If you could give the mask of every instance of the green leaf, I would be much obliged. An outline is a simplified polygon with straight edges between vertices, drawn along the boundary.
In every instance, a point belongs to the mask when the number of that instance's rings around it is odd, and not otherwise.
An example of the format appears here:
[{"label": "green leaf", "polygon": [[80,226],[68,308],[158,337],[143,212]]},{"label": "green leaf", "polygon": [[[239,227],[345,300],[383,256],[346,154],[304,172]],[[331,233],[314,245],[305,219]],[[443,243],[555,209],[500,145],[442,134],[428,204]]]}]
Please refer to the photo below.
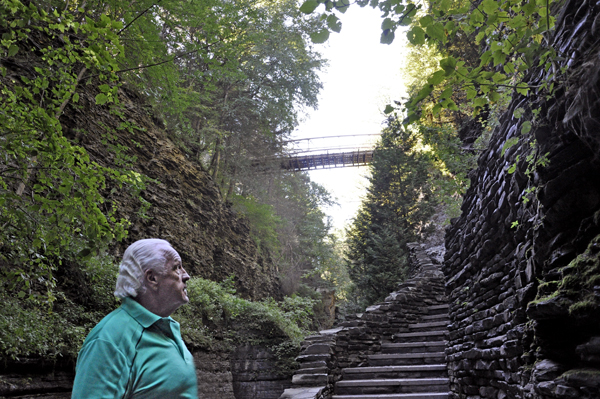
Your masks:
[{"label": "green leaf", "polygon": [[394,23],[391,18],[385,18],[382,23],[381,25],[381,29],[385,31],[386,30],[393,29],[395,24]]},{"label": "green leaf", "polygon": [[318,32],[314,32],[310,34],[310,37],[312,42],[317,44],[326,42],[328,39],[330,34],[329,30],[328,30],[324,28]]},{"label": "green leaf", "polygon": [[336,9],[342,13],[345,13],[348,9],[350,4],[349,0],[340,0],[336,2],[335,1],[335,5]]},{"label": "green leaf", "polygon": [[409,112],[407,116],[403,121],[403,125],[409,125],[419,120],[421,115],[416,113],[412,111],[410,112]]},{"label": "green leaf", "polygon": [[419,22],[422,27],[426,27],[433,23],[433,17],[432,17],[428,15],[419,20]]},{"label": "green leaf", "polygon": [[107,94],[101,93],[97,95],[96,94],[95,100],[97,105],[101,105],[105,104],[108,100]]},{"label": "green leaf", "polygon": [[486,35],[485,31],[481,31],[476,35],[475,40],[475,42],[478,44]]},{"label": "green leaf", "polygon": [[440,60],[440,65],[442,68],[446,73],[446,75],[450,75],[455,72],[454,71],[457,63],[457,61],[454,57],[450,56],[450,57]]},{"label": "green leaf", "polygon": [[440,98],[445,99],[446,99],[450,98],[453,92],[453,91],[452,87],[449,87],[445,89],[440,96]]},{"label": "green leaf", "polygon": [[521,134],[526,134],[530,132],[532,128],[532,123],[529,121],[524,121],[521,127]]},{"label": "green leaf", "polygon": [[485,66],[488,64],[492,57],[492,53],[491,50],[487,50],[481,55],[480,60],[480,66]]},{"label": "green leaf", "polygon": [[72,101],[75,103],[77,103],[79,100],[79,95],[78,93],[74,93],[72,97]]},{"label": "green leaf", "polygon": [[384,30],[381,35],[380,42],[383,44],[391,44],[393,41],[395,37],[395,35],[393,31],[391,30]]},{"label": "green leaf", "polygon": [[446,75],[444,71],[443,70],[439,70],[434,73],[428,78],[427,83],[433,85],[437,85],[441,83],[445,79]]},{"label": "green leaf", "polygon": [[514,137],[509,139],[504,143],[504,144],[501,151],[501,156],[504,156],[505,152],[509,149],[519,143],[519,139],[518,137]]},{"label": "green leaf", "polygon": [[525,16],[529,16],[533,14],[536,11],[537,7],[535,3],[536,2],[531,0],[527,2],[522,6],[522,8]]},{"label": "green leaf", "polygon": [[431,85],[427,85],[421,89],[415,98],[412,99],[411,104],[416,104],[428,96],[433,90],[433,86]]},{"label": "green leaf", "polygon": [[496,66],[503,63],[506,57],[502,50],[500,49],[493,52],[493,62],[494,66]]},{"label": "green leaf", "polygon": [[523,108],[518,108],[514,110],[513,115],[516,119],[520,119],[523,115],[525,111]]},{"label": "green leaf", "polygon": [[438,40],[444,43],[446,39],[445,32],[443,25],[440,23],[436,23],[428,26],[427,25],[426,32],[431,38]]},{"label": "green leaf", "polygon": [[448,99],[446,105],[445,103],[446,108],[452,111],[457,111],[459,110],[458,107],[454,101],[450,99]]},{"label": "green leaf", "polygon": [[469,20],[470,24],[471,25],[475,27],[481,26],[481,25],[484,21],[484,17],[482,13],[476,10],[470,14]]},{"label": "green leaf", "polygon": [[303,13],[307,14],[311,14],[318,6],[319,4],[317,0],[306,0],[301,6],[299,10]]},{"label": "green leaf", "polygon": [[387,104],[384,111],[384,114],[388,115],[389,114],[394,111],[394,107],[392,105],[388,104]]},{"label": "green leaf", "polygon": [[494,103],[500,100],[500,94],[496,91],[495,90],[488,93],[488,97],[490,101],[490,102]]},{"label": "green leaf", "polygon": [[19,49],[19,48],[17,45],[13,44],[11,44],[8,50],[8,57],[12,57],[12,56],[16,55]]},{"label": "green leaf", "polygon": [[476,97],[477,95],[477,91],[473,88],[467,88],[466,93],[467,91],[467,100],[470,100]]},{"label": "green leaf", "polygon": [[425,33],[423,29],[417,26],[413,26],[407,33],[407,37],[410,43],[414,45],[419,45],[424,44],[425,40]]},{"label": "green leaf", "polygon": [[332,14],[327,17],[327,24],[330,29],[335,32],[339,33],[341,30],[341,23],[336,15]]},{"label": "green leaf", "polygon": [[507,77],[503,73],[497,72],[493,75],[492,79],[494,83],[498,83],[501,82],[506,81]]},{"label": "green leaf", "polygon": [[91,252],[92,252],[90,248],[85,248],[79,252],[78,255],[79,258],[84,258],[91,254]]},{"label": "green leaf", "polygon": [[526,96],[528,95],[529,88],[527,84],[523,82],[522,82],[518,84],[516,90],[518,93],[523,95]]},{"label": "green leaf", "polygon": [[449,0],[441,0],[441,2],[439,4],[440,11],[442,11],[445,13],[447,13],[450,9],[452,5],[452,2]]},{"label": "green leaf", "polygon": [[507,62],[503,67],[505,73],[508,74],[512,74],[515,72],[514,63],[512,62]]},{"label": "green leaf", "polygon": [[487,99],[483,97],[478,97],[474,99],[473,104],[476,107],[482,107],[487,104]]},{"label": "green leaf", "polygon": [[499,8],[499,4],[494,0],[483,0],[480,6],[481,8],[486,14],[491,15],[496,13]]}]

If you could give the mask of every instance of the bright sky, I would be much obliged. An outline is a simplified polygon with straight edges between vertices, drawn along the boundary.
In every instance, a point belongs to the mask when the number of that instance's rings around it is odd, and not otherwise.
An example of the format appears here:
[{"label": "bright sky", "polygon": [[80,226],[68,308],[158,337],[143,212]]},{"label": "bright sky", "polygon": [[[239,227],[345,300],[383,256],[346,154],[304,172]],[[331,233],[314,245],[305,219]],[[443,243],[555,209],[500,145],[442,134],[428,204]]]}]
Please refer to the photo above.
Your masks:
[{"label": "bright sky", "polygon": [[[324,86],[319,99],[319,108],[315,111],[311,111],[305,121],[301,123],[292,138],[297,139],[330,136],[376,134],[380,133],[385,117],[383,113],[385,105],[404,96],[405,91],[400,75],[400,69],[404,56],[404,47],[400,31],[392,45],[379,44],[381,21],[380,12],[369,7],[361,8],[354,4],[345,14],[339,15],[342,22],[341,33],[332,33],[327,43],[317,47],[329,61],[329,67],[320,75]],[[355,216],[368,183],[365,176],[369,170],[365,167],[347,167],[335,169],[315,170],[309,172],[311,179],[327,188],[340,205],[325,211],[333,218],[334,227],[338,229],[343,227]],[[365,136],[361,137],[342,137],[305,141],[299,143],[298,148],[305,149],[344,147],[370,147],[377,140],[377,136]]]}]

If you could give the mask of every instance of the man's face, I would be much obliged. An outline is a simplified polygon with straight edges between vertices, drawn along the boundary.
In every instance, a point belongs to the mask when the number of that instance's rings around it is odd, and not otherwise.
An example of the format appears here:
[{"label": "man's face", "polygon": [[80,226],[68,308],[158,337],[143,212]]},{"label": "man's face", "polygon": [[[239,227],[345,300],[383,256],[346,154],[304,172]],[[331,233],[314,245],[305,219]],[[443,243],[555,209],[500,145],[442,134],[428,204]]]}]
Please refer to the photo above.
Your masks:
[{"label": "man's face", "polygon": [[186,287],[186,283],[190,278],[190,277],[182,266],[181,259],[175,250],[171,250],[167,255],[167,261],[165,265],[165,273],[158,276],[158,294],[161,302],[165,308],[172,309],[171,314],[182,305],[189,302]]}]

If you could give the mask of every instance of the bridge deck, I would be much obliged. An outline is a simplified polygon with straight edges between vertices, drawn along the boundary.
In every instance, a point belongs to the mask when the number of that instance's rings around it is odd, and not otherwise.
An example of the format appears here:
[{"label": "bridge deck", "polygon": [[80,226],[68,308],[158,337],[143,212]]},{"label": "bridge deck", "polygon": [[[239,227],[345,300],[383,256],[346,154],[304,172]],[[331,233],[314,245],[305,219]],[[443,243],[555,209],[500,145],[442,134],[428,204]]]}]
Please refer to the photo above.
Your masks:
[{"label": "bridge deck", "polygon": [[282,161],[281,165],[282,169],[291,170],[301,170],[322,169],[353,166],[363,166],[372,162],[373,156],[373,150],[368,150],[364,151],[359,151],[336,153],[319,154],[293,157]]}]

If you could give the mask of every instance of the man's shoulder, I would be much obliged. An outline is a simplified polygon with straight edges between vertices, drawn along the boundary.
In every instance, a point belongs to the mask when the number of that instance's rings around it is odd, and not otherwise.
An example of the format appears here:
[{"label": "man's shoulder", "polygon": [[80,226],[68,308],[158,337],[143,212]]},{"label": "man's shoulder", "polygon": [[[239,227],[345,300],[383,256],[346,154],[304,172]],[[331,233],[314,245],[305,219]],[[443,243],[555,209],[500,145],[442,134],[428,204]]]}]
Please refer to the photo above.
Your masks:
[{"label": "man's shoulder", "polygon": [[137,341],[137,337],[143,330],[142,326],[132,317],[121,306],[110,313],[101,320],[92,330],[88,336],[84,345],[96,340],[108,341],[118,347],[131,341]]}]

